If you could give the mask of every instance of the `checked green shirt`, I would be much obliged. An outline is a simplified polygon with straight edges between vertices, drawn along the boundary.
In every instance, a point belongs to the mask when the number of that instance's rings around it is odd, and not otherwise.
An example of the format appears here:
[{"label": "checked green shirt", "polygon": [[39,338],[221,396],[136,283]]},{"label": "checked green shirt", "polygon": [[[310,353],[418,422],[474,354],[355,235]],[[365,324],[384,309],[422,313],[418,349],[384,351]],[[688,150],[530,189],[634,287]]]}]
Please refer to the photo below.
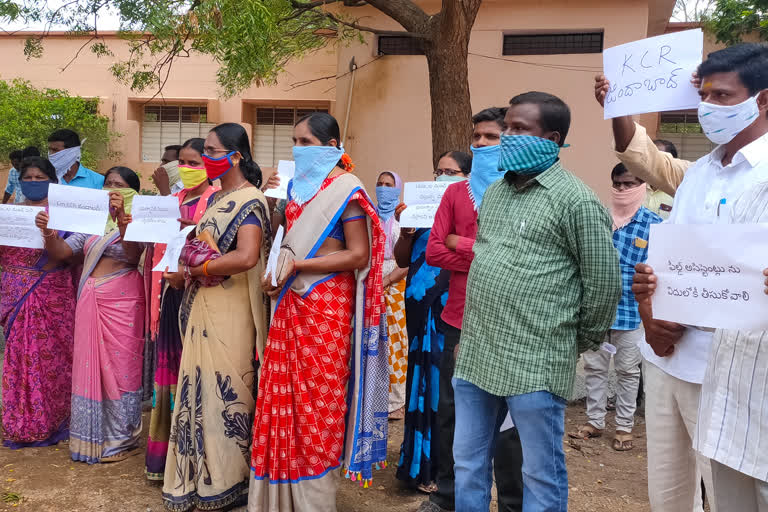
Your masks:
[{"label": "checked green shirt", "polygon": [[460,349],[454,376],[467,381],[494,395],[510,396],[545,390],[564,399],[570,398],[577,359],[582,351],[598,349],[614,320],[622,289],[618,257],[612,242],[611,218],[593,192],[580,180],[561,167],[559,162],[532,179],[520,190],[501,179],[487,188],[479,214],[477,238],[473,248],[475,256],[469,272]]}]

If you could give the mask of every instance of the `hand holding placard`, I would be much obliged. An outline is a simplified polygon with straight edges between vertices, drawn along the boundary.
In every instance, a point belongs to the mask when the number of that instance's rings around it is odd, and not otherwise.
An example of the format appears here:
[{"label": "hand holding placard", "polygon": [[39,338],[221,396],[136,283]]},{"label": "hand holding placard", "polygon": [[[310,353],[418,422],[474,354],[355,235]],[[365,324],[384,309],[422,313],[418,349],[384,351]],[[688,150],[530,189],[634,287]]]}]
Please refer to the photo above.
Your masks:
[{"label": "hand holding placard", "polygon": [[621,45],[604,50],[604,73],[610,82],[610,88],[605,98],[604,119],[622,116],[651,112],[696,108],[700,101],[696,89],[690,84],[690,79],[702,60],[703,46],[703,33],[701,29],[695,29],[645,39]]},{"label": "hand holding placard", "polygon": [[44,211],[44,207],[37,207],[21,205],[0,205],[0,245],[38,249],[43,249],[44,243],[40,229],[35,224],[35,217],[40,211]]},{"label": "hand holding placard", "polygon": [[180,213],[178,198],[171,196],[144,196],[140,195],[134,197],[131,210],[132,221],[126,228],[125,241],[161,243],[167,243],[178,234],[180,227],[179,221]]},{"label": "hand holding placard", "polygon": [[109,194],[108,190],[83,188],[51,183],[49,187],[48,201],[49,205],[49,229],[103,236],[109,212]]},{"label": "hand holding placard", "polygon": [[404,203],[408,206],[402,213],[400,219],[400,226],[406,228],[431,228],[434,222],[435,215],[443,195],[448,186],[453,183],[447,182],[439,182],[429,181],[427,182],[409,182],[404,184]]}]

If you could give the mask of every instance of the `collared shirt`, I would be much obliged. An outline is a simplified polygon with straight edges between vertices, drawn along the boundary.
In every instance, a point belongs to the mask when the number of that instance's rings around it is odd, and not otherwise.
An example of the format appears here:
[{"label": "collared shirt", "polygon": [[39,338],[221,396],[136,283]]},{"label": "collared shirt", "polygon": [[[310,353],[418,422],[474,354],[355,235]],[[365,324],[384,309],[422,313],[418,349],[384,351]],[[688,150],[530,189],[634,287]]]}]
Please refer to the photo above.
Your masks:
[{"label": "collared shirt", "polygon": [[566,399],[570,396],[576,363],[580,352],[598,348],[614,319],[621,292],[621,280],[617,253],[612,243],[611,218],[596,196],[584,183],[561,167],[559,161],[519,189],[502,179],[491,185],[485,193],[478,220],[478,233],[474,248],[475,257],[469,273],[460,350],[455,372],[456,377],[470,382],[494,395],[509,396],[544,390]]},{"label": "collared shirt", "polygon": [[80,163],[78,170],[74,178],[68,182],[64,179],[61,180],[61,184],[66,185],[84,188],[99,189],[103,188],[105,178],[104,176],[85,167]]},{"label": "collared shirt", "polygon": [[[725,151],[723,146],[717,147],[714,151],[698,160],[686,173],[683,181],[675,194],[675,199],[669,222],[675,224],[702,224],[729,223],[729,209],[740,196],[758,184],[768,180],[768,133],[736,152],[730,165],[723,166],[721,162]],[[646,359],[670,375],[688,382],[699,384],[703,381],[712,342],[712,332],[692,328],[687,328],[672,355],[663,358],[656,355],[648,344],[641,345],[641,352]],[[726,205],[719,205],[724,198]]]},{"label": "collared shirt", "polygon": [[649,185],[647,185],[646,199],[643,206],[666,221],[671,214],[674,198],[662,190],[658,189],[654,189]]},{"label": "collared shirt", "polygon": [[24,202],[26,198],[24,196],[21,191],[20,181],[19,176],[19,171],[12,167],[9,172],[8,181],[5,191],[8,194],[15,194],[14,199],[14,204],[20,204]]},{"label": "collared shirt", "polygon": [[[442,321],[460,330],[464,313],[467,278],[474,255],[472,250],[477,232],[477,213],[469,194],[469,181],[465,180],[451,185],[446,189],[437,212],[427,245],[426,257],[427,265],[450,270],[449,295],[441,316]],[[445,240],[450,233],[459,236],[455,251],[446,247]]]},{"label": "collared shirt", "polygon": [[648,241],[651,225],[662,222],[661,218],[653,213],[645,207],[641,207],[632,218],[629,223],[613,232],[613,244],[618,252],[622,279],[622,296],[618,306],[615,322],[610,329],[617,330],[636,330],[641,323],[638,311],[638,304],[631,289],[635,265],[647,261]]},{"label": "collared shirt", "polygon": [[660,151],[653,141],[648,136],[644,127],[635,122],[635,134],[624,152],[615,152],[618,159],[623,163],[630,173],[672,196],[682,181],[684,175],[692,164],[690,161],[674,158],[671,154]]},{"label": "collared shirt", "polygon": [[[703,455],[744,474],[762,481],[768,481],[768,408],[764,405],[768,392],[768,331],[717,330],[713,337],[712,348],[702,387],[699,412],[694,442],[694,448]],[[764,183],[752,188],[735,201],[730,213],[732,223],[768,223],[768,184]]]}]

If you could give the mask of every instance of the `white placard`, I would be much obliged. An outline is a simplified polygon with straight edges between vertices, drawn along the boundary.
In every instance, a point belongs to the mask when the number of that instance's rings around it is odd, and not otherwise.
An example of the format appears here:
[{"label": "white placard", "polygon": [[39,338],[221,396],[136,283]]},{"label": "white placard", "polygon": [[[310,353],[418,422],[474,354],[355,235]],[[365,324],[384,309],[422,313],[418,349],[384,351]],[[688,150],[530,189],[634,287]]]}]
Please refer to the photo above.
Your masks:
[{"label": "white placard", "polygon": [[763,269],[768,266],[768,224],[716,225],[688,225],[656,224],[650,228],[648,263],[658,277],[658,285],[652,300],[654,318],[696,327],[758,330],[768,329],[768,296],[764,292]]},{"label": "white placard", "polygon": [[701,29],[695,29],[648,38],[606,49],[603,51],[604,73],[610,82],[610,89],[605,99],[604,115],[606,119],[622,116],[651,112],[692,109],[697,107],[700,101],[697,91],[690,82],[693,74],[702,60],[703,48],[703,33]]},{"label": "white placard", "polygon": [[173,196],[162,196],[138,195],[133,198],[131,209],[132,222],[126,227],[125,241],[161,243],[167,243],[178,234],[180,227],[179,219],[180,213],[178,198]]},{"label": "white placard", "polygon": [[404,184],[404,203],[408,206],[402,213],[400,219],[400,226],[406,228],[431,228],[434,222],[435,215],[443,195],[448,186],[454,182],[442,182],[428,181],[426,182],[409,182]]},{"label": "white placard", "polygon": [[163,257],[152,270],[156,272],[163,272],[167,270],[169,272],[178,272],[178,263],[180,255],[190,232],[195,229],[196,226],[188,226],[175,234],[168,242]]},{"label": "white placard", "polygon": [[271,274],[271,280],[272,286],[277,287],[277,264],[284,233],[284,229],[282,225],[280,225],[277,230],[275,237],[272,244],[268,259],[264,276],[265,278]]},{"label": "white placard", "polygon": [[54,184],[50,184],[48,196],[49,208],[49,219],[48,228],[65,231],[103,236],[104,234],[109,213],[109,191],[101,189],[93,189]]},{"label": "white placard", "polygon": [[35,226],[35,218],[38,213],[46,209],[43,207],[39,207],[19,205],[0,205],[0,245],[38,249],[44,248],[44,243],[40,229]]},{"label": "white placard", "polygon": [[294,177],[295,171],[295,162],[293,161],[280,160],[278,164],[277,175],[280,179],[280,183],[278,187],[273,189],[269,189],[265,192],[265,196],[280,199],[287,199],[287,190],[289,181]]}]

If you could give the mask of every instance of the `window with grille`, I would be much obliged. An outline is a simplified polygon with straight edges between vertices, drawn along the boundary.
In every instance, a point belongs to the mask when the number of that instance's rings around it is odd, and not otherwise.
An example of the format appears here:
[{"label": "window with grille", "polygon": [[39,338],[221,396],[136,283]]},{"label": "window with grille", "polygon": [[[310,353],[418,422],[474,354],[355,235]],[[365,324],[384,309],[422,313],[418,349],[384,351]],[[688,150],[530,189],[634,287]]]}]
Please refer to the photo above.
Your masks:
[{"label": "window with grille", "polygon": [[253,133],[253,153],[255,161],[262,167],[277,167],[279,160],[293,160],[292,147],[293,126],[298,119],[312,112],[329,112],[326,107],[268,107],[256,106],[255,111],[255,123]]},{"label": "window with grille", "polygon": [[660,123],[657,138],[670,141],[677,147],[679,159],[694,161],[709,153],[716,147],[704,134],[698,120],[698,115],[696,110],[662,112],[659,119]]},{"label": "window with grille", "polygon": [[378,55],[425,55],[423,39],[414,37],[404,36],[378,36]]},{"label": "window with grille", "polygon": [[142,132],[142,160],[146,162],[159,162],[166,146],[183,144],[188,138],[199,137],[205,138],[207,134],[216,124],[207,121],[207,107],[203,106],[157,105],[145,105]]},{"label": "window with grille", "polygon": [[603,32],[592,32],[590,33],[567,33],[545,34],[515,34],[505,35],[503,41],[503,55],[539,55],[572,54],[602,53],[603,49],[604,36]]}]

